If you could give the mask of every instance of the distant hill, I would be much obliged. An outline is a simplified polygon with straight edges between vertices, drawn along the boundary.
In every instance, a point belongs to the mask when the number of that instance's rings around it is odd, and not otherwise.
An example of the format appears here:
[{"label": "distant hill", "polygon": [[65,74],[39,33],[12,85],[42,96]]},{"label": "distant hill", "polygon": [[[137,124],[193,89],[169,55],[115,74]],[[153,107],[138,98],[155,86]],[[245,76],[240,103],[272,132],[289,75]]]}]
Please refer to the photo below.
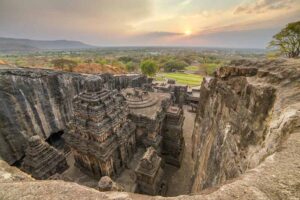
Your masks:
[{"label": "distant hill", "polygon": [[94,46],[88,45],[78,41],[58,40],[49,41],[37,40],[24,39],[6,38],[0,37],[0,52],[19,52],[28,51],[49,50],[64,50],[77,49],[81,49],[94,48]]}]

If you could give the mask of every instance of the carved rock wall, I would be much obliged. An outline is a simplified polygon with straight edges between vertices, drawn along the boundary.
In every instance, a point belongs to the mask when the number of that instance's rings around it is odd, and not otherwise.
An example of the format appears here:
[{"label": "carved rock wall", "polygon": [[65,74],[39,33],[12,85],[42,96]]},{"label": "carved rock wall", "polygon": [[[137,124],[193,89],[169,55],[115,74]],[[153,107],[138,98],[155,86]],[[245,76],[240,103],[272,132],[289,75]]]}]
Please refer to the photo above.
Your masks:
[{"label": "carved rock wall", "polygon": [[276,61],[267,61],[253,62],[245,61],[235,62],[229,67],[223,67],[218,70],[214,78],[206,79],[203,83],[201,87],[199,106],[193,134],[193,156],[196,161],[193,181],[192,192],[198,192],[203,189],[223,183],[229,179],[237,177],[247,170],[256,166],[268,156],[276,151],[292,130],[300,124],[299,116],[300,88],[300,83],[299,62],[293,63],[286,61],[274,60]]}]

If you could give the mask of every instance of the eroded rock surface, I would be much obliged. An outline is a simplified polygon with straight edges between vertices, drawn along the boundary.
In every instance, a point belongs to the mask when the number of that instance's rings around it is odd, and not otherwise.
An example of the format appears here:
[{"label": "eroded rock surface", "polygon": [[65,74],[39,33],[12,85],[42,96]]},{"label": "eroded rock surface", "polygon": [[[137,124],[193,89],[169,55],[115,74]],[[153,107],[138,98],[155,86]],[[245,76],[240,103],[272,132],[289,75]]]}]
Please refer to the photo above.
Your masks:
[{"label": "eroded rock surface", "polygon": [[115,182],[108,176],[103,176],[98,183],[98,187],[99,191],[124,191],[124,188],[120,185]]},{"label": "eroded rock surface", "polygon": [[272,154],[279,149],[281,144],[295,128],[300,125],[300,117],[299,113],[300,105],[300,68],[299,61],[293,61],[276,60],[272,61],[262,61],[258,62],[242,61],[235,61],[231,67],[222,67],[216,73],[215,77],[205,80],[201,87],[201,93],[198,112],[196,118],[193,136],[193,155],[195,159],[194,183],[191,192],[198,192],[203,189],[223,183],[227,180],[237,177],[247,170],[256,166],[268,156]]},{"label": "eroded rock surface", "polygon": [[166,199],[187,200],[230,200],[234,199],[245,200],[294,200],[300,198],[299,182],[300,178],[300,159],[300,129],[293,132],[287,141],[283,142],[281,150],[268,157],[256,168],[248,171],[240,177],[225,184],[217,188],[203,190],[201,194],[184,195],[170,198],[160,197],[156,197],[120,192],[115,192],[103,193],[91,188],[85,187],[72,182],[56,181],[40,181],[34,180],[29,176],[25,174],[18,169],[10,166],[0,159],[0,199],[10,199],[14,200],[27,199],[90,199],[99,199],[138,200],[162,200]]}]

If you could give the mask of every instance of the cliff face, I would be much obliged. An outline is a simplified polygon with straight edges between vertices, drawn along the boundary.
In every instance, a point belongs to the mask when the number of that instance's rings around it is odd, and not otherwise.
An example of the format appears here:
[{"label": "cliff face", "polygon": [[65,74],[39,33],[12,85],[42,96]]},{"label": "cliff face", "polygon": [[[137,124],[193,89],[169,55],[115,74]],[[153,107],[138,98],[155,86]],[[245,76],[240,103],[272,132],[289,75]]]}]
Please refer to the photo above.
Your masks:
[{"label": "cliff face", "polygon": [[300,67],[299,62],[293,61],[284,61],[277,60],[273,61],[262,61],[258,62],[242,61],[233,62],[231,67],[222,67],[216,72],[215,77],[204,81],[201,87],[201,93],[198,111],[193,134],[193,156],[195,160],[195,168],[193,180],[192,192],[198,192],[205,188],[217,185],[224,182],[229,179],[236,177],[245,172],[247,169],[255,167],[269,155],[279,149],[281,143],[286,139],[290,132],[300,125],[299,115],[300,103]]},{"label": "cliff face", "polygon": [[[70,119],[73,113],[72,99],[79,93],[84,90],[83,82],[86,76],[72,73],[65,73],[46,70],[28,69],[4,69],[0,71],[0,156],[10,164],[12,164],[23,157],[28,138],[33,135],[38,135],[42,138],[46,139],[52,134],[65,129],[65,125]],[[103,87],[111,89],[127,87],[131,82],[132,79],[136,79],[140,77],[121,76],[115,77],[109,74],[101,75]],[[142,78],[137,84],[142,84],[141,81],[146,81]]]}]

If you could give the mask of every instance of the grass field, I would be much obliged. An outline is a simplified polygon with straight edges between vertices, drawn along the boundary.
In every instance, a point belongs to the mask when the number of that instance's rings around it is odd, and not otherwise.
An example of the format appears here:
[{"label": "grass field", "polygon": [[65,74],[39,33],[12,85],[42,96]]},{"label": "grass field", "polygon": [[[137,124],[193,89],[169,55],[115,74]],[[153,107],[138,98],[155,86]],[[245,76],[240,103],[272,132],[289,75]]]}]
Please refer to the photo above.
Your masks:
[{"label": "grass field", "polygon": [[214,63],[203,63],[205,64],[201,64],[200,66],[189,66],[185,68],[185,70],[192,71],[192,72],[201,71],[205,71],[207,74],[212,75],[213,72],[219,67],[220,67],[220,64]]},{"label": "grass field", "polygon": [[173,79],[176,80],[177,83],[182,84],[188,85],[191,86],[196,86],[201,84],[202,80],[203,77],[199,75],[192,74],[178,73],[161,73],[163,74],[158,74],[156,80],[161,80],[165,78],[169,79]]},{"label": "grass field", "polygon": [[192,71],[198,71],[199,70],[199,66],[189,66],[185,68],[185,70]]}]

